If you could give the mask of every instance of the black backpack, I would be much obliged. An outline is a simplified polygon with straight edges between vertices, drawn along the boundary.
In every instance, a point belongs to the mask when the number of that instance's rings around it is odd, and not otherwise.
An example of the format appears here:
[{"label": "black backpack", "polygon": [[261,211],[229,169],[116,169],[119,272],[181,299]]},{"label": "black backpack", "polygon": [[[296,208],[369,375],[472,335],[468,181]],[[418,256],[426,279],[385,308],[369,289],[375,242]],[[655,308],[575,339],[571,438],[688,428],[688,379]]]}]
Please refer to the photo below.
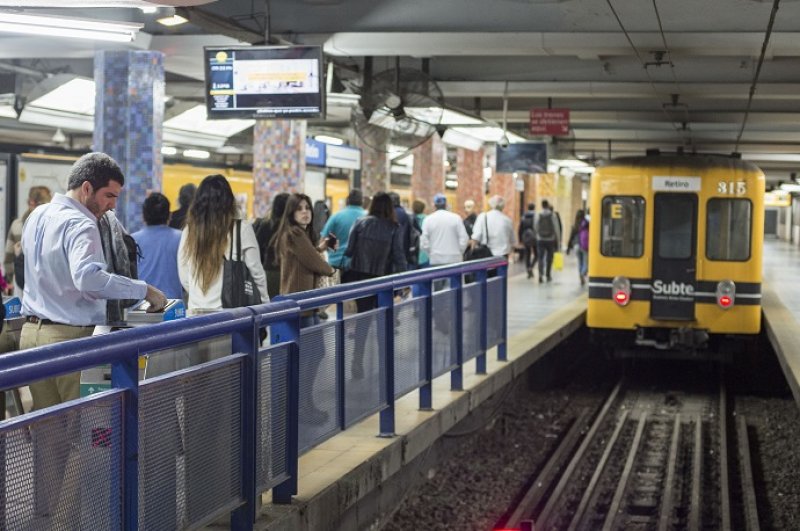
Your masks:
[{"label": "black backpack", "polygon": [[554,239],[556,235],[555,231],[555,227],[553,217],[552,213],[548,215],[540,215],[537,224],[538,238],[546,240]]}]

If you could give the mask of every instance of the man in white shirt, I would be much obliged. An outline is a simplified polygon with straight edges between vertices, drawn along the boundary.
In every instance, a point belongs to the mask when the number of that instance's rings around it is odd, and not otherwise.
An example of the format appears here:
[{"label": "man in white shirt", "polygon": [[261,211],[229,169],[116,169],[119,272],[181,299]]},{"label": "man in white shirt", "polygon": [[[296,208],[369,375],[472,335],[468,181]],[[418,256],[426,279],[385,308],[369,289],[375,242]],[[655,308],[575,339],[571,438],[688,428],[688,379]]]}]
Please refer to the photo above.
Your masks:
[{"label": "man in white shirt", "polygon": [[444,194],[435,194],[434,199],[434,206],[436,210],[426,218],[420,239],[420,246],[429,256],[431,266],[441,265],[461,262],[468,242],[468,236],[461,218],[456,214],[446,210],[447,203]]},{"label": "man in white shirt", "polygon": [[[167,301],[164,293],[147,283],[107,272],[97,220],[114,207],[125,181],[122,171],[112,158],[102,153],[90,153],[77,160],[71,170],[66,194],[56,194],[50,203],[37,207],[25,221],[22,240],[25,259],[25,282],[22,313],[27,319],[21,330],[20,348],[25,349],[91,335],[95,325],[106,323],[106,299],[147,299],[153,312],[163,309]],[[79,398],[79,372],[31,383],[34,410]]]},{"label": "man in white shirt", "polygon": [[498,195],[494,195],[489,200],[489,205],[491,209],[487,212],[481,213],[477,218],[473,229],[472,242],[487,245],[491,251],[493,256],[497,257],[502,256],[507,258],[512,249],[515,242],[515,238],[512,221],[508,216],[502,213],[504,206],[504,199]]}]

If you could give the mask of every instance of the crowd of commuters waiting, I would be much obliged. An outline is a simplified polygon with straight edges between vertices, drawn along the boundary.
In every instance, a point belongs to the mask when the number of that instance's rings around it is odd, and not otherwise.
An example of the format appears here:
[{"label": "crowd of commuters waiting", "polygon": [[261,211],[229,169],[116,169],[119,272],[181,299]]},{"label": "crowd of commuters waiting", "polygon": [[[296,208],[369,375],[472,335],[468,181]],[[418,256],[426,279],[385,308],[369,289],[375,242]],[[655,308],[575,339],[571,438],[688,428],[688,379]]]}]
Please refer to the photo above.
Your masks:
[{"label": "crowd of commuters waiting", "polygon": [[[339,274],[341,283],[365,280],[413,268],[461,262],[469,248],[485,247],[490,255],[508,257],[518,244],[522,247],[529,279],[537,262],[540,282],[550,281],[554,253],[558,251],[562,233],[561,220],[545,200],[538,213],[531,203],[515,233],[502,196],[491,196],[487,212],[476,212],[474,200],[464,202],[465,218],[449,210],[446,196],[438,193],[433,199],[433,211],[426,215],[426,203],[414,200],[411,213],[402,208],[398,194],[380,192],[366,199],[358,188],[350,191],[343,209],[329,217],[327,207],[303,194],[278,193],[273,199],[268,217],[244,223],[228,181],[221,175],[209,175],[197,186],[188,183],[179,191],[179,207],[170,213],[170,202],[162,193],[152,192],[141,205],[145,226],[130,237],[112,213],[125,180],[114,159],[98,152],[82,156],[71,169],[67,193],[51,195],[47,187],[31,187],[27,211],[12,224],[7,240],[2,291],[21,295],[25,318],[20,345],[25,348],[91,334],[93,325],[120,320],[122,307],[145,298],[154,312],[164,307],[168,299],[185,299],[189,316],[223,309],[223,264],[233,259],[245,263],[258,298],[263,303],[275,296],[318,288],[324,279]],[[67,375],[32,389],[35,409],[78,397],[78,375]],[[576,217],[567,248],[576,247],[581,283],[585,282],[588,217],[581,210]],[[320,312],[308,311],[301,316],[303,327],[320,322]],[[358,311],[367,311],[377,305],[373,297],[357,301]],[[357,377],[362,371],[356,358],[352,370]]]}]

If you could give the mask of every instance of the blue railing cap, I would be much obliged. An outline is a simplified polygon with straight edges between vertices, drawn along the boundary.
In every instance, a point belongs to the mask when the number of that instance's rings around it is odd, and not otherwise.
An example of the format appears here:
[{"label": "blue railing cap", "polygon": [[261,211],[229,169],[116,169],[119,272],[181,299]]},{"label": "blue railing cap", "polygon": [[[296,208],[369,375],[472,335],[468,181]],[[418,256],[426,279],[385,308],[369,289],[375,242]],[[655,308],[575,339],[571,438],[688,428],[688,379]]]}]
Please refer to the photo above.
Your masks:
[{"label": "blue railing cap", "polygon": [[507,265],[507,259],[500,257],[492,257],[484,259],[438,266],[395,274],[331,287],[277,296],[275,301],[295,300],[303,311],[336,303],[342,300],[347,300],[374,295],[379,292],[407,286],[411,284],[445,278],[455,275],[480,271],[500,267]]}]

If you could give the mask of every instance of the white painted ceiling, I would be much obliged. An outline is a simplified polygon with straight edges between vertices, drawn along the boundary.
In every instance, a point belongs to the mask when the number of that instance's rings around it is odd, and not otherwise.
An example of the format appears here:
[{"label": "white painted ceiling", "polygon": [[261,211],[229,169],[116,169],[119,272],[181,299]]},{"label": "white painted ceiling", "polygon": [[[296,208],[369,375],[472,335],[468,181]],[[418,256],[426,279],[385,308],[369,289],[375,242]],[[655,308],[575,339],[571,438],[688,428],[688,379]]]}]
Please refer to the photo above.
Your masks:
[{"label": "white painted ceiling", "polygon": [[[737,151],[759,163],[773,180],[788,180],[797,163],[779,160],[800,156],[800,2],[788,0],[365,0],[233,0],[172,2],[192,23],[167,30],[137,9],[117,7],[124,2],[109,0],[114,8],[40,7],[49,5],[72,6],[81,2],[38,2],[35,11],[145,22],[144,32],[132,46],[161,50],[166,54],[167,92],[176,103],[166,112],[203,100],[201,46],[239,42],[281,42],[322,44],[339,77],[356,79],[363,70],[365,56],[373,56],[374,72],[395,66],[397,57],[403,67],[426,68],[442,88],[447,104],[501,123],[504,94],[508,96],[508,128],[526,137],[530,109],[551,106],[571,109],[571,135],[556,140],[555,147],[562,155],[597,158],[643,153],[648,148],[726,153]],[[0,35],[0,71],[16,68],[24,79],[18,85],[23,95],[37,83],[36,73],[68,72],[91,77],[91,58],[100,45],[88,42]],[[40,136],[49,138],[53,132],[0,121],[0,141]],[[332,111],[326,122],[311,122],[311,128],[346,128],[346,113]],[[753,84],[774,5],[778,6],[757,83]],[[246,134],[233,140],[246,144]]]}]

